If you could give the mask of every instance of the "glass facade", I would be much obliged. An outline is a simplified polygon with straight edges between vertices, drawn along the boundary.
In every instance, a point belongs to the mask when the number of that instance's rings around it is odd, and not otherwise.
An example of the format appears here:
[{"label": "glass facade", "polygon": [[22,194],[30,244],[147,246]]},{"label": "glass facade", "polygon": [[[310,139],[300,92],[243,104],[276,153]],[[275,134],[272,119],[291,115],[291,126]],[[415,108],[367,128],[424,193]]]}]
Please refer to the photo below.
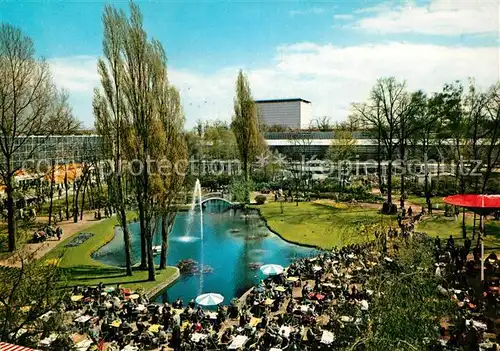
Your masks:
[{"label": "glass facade", "polygon": [[[78,163],[85,161],[97,160],[102,158],[102,138],[98,135],[55,135],[53,136],[39,136],[19,137],[14,141],[13,168],[19,168],[28,169],[44,162],[48,164],[53,161],[57,163],[69,163],[73,162]],[[0,162],[5,164],[5,156],[0,152]]]}]

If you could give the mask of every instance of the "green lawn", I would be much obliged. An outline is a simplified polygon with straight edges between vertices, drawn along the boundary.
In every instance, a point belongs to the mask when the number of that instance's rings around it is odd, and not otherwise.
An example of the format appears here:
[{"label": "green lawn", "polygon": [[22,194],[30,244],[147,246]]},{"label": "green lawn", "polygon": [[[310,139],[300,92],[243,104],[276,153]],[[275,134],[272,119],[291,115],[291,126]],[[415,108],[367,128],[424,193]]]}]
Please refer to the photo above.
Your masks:
[{"label": "green lawn", "polygon": [[[286,240],[300,244],[312,245],[324,249],[328,249],[370,239],[370,234],[363,234],[363,227],[374,226],[379,227],[383,226],[396,225],[395,217],[378,214],[376,209],[353,205],[337,204],[330,203],[302,202],[297,207],[295,203],[284,203],[284,211],[281,215],[280,203],[272,202],[255,207],[258,208],[272,230],[278,233]],[[373,227],[366,232],[373,233]]]},{"label": "green lawn", "polygon": [[[423,207],[427,208],[426,199],[425,197],[409,196],[407,200],[408,202],[419,205],[420,207],[424,206]],[[442,197],[432,197],[431,200],[432,205],[433,209],[439,209],[444,210],[444,205],[445,205]],[[421,210],[419,209],[413,209],[416,210]]]},{"label": "green lawn", "polygon": [[[433,215],[433,216],[423,220],[417,225],[416,230],[424,232],[433,237],[438,236],[442,238],[448,238],[451,234],[459,242],[461,242],[462,236],[462,218],[460,215],[457,221],[454,217],[446,217],[443,215]],[[500,221],[493,221],[490,216],[485,225],[486,236],[484,239],[485,250],[489,250],[500,251]],[[471,238],[473,230],[473,216],[466,216],[466,225],[467,235]],[[479,224],[479,218],[476,222],[476,228]]]},{"label": "green lawn", "polygon": [[[83,231],[89,232],[95,235],[80,245],[75,247],[67,248],[65,246],[77,233],[72,236],[67,238],[56,248],[47,254],[42,260],[50,260],[60,258],[59,266],[63,269],[66,274],[68,281],[68,285],[95,285],[101,282],[108,284],[120,284],[129,288],[150,290],[160,283],[169,279],[177,270],[173,267],[169,267],[165,270],[161,271],[157,271],[157,282],[147,282],[147,271],[141,271],[135,270],[132,277],[126,277],[124,269],[103,264],[91,258],[91,254],[110,241],[113,237],[114,227],[117,223],[117,219],[115,217],[101,221]],[[135,213],[130,213],[130,218],[136,217]]]}]

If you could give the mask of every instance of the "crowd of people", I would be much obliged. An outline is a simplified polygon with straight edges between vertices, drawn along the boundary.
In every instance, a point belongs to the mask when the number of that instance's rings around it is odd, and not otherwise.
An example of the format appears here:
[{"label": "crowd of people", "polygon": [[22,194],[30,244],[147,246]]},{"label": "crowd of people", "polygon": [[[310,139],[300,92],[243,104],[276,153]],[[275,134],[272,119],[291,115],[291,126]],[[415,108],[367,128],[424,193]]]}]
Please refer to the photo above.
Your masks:
[{"label": "crowd of people", "polygon": [[[397,258],[378,249],[373,242],[360,245],[353,245],[295,261],[282,274],[270,276],[229,305],[208,309],[198,306],[193,299],[186,304],[180,299],[170,304],[151,303],[144,294],[117,287],[107,287],[101,284],[96,287],[76,287],[62,307],[74,333],[86,335],[89,348],[102,349],[104,344],[108,350],[139,350],[148,349],[199,350],[232,349],[257,350],[328,350],[352,345],[369,324],[373,293],[366,284],[375,268],[391,269]],[[468,255],[471,248],[468,241],[459,248],[451,237],[445,245],[435,239],[436,275],[443,278],[438,291],[456,302],[461,322],[441,323],[440,338],[433,344],[435,349],[464,348],[474,350],[496,350],[498,341],[495,322],[497,315],[499,262],[494,254],[489,255],[485,265],[486,279],[482,284],[478,278],[478,258],[476,254]],[[46,339],[38,345],[42,349],[51,341]]]},{"label": "crowd of people", "polygon": [[[497,307],[500,302],[500,262],[495,253],[488,254],[482,266],[480,242],[472,249],[472,241],[466,237],[463,245],[456,245],[454,239],[451,235],[444,245],[438,236],[434,239],[436,260],[436,275],[443,278],[443,285],[438,286],[440,293],[451,298],[456,303],[458,310],[458,319],[452,323],[443,323],[440,330],[441,336],[440,345],[444,347],[477,350],[499,350],[500,336],[499,331],[500,314]],[[484,280],[481,280],[481,270],[484,270]]]},{"label": "crowd of people", "polygon": [[[413,231],[416,215],[409,211],[401,216],[399,227],[375,233],[375,241],[322,252],[314,256],[296,260],[280,274],[269,276],[238,299],[226,306],[220,305],[208,309],[198,305],[192,300],[187,303],[179,298],[171,304],[151,303],[145,294],[116,286],[76,287],[60,307],[67,321],[71,333],[83,336],[83,340],[79,341],[80,349],[133,350],[215,350],[232,349],[265,351],[292,350],[329,350],[353,345],[372,323],[371,311],[374,301],[374,293],[368,283],[373,275],[381,270],[393,271],[398,263],[398,245],[419,234]],[[439,338],[428,342],[429,349],[442,350],[457,348],[475,350],[499,350],[500,335],[497,323],[500,286],[500,264],[495,254],[491,252],[484,263],[485,280],[481,281],[481,252],[479,246],[473,248],[470,240],[465,240],[463,245],[457,245],[451,236],[444,244],[437,236],[434,241],[435,265],[431,272],[440,280],[438,293],[456,303],[456,317],[440,321]],[[38,345],[40,349],[50,350],[56,336],[47,336]]]},{"label": "crowd of people", "polygon": [[61,239],[63,235],[63,229],[59,226],[58,225],[55,229],[51,226],[47,225],[39,230],[35,231],[30,241],[30,242],[34,243],[38,243],[43,242],[52,238],[57,238],[57,240],[61,240]]}]

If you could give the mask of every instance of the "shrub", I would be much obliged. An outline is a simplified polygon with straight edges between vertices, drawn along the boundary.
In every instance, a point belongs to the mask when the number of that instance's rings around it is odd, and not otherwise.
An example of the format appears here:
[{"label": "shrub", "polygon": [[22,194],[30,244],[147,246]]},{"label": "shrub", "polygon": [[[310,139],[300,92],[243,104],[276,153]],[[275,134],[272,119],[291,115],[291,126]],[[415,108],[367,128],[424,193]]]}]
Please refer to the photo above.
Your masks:
[{"label": "shrub", "polygon": [[262,195],[257,195],[255,198],[256,203],[259,205],[260,205],[264,204],[266,200],[266,196]]}]

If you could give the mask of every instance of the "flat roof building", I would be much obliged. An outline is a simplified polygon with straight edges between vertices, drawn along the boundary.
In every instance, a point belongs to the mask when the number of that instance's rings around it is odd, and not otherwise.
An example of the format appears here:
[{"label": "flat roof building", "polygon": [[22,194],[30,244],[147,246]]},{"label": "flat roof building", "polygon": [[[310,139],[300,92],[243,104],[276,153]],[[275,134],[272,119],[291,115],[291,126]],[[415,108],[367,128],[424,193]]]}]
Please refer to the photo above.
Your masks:
[{"label": "flat roof building", "polygon": [[260,100],[255,101],[260,118],[266,126],[274,126],[278,125],[284,127],[294,129],[306,129],[310,127],[312,120],[312,105],[310,101],[299,98],[293,98],[289,99],[282,99]]}]

